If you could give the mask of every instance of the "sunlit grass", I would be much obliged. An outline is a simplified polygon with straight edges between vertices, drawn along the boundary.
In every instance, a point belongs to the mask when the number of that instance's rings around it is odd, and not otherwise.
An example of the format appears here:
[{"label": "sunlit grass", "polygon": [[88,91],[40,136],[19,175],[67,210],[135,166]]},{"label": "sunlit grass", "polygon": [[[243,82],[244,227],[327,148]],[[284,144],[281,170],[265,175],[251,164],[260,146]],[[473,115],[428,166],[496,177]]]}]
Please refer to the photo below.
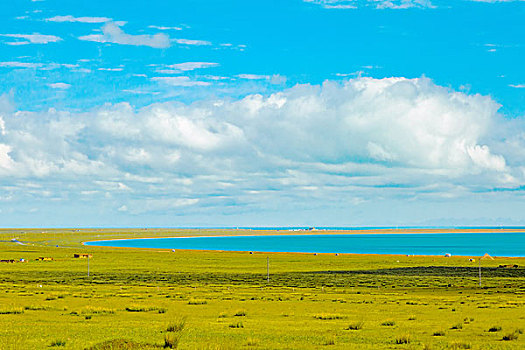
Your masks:
[{"label": "sunlit grass", "polygon": [[[27,242],[26,247],[0,241],[0,255],[6,259],[27,258],[27,263],[0,264],[0,327],[1,349],[159,349],[163,348],[196,349],[319,349],[446,349],[451,348],[524,349],[525,341],[519,330],[525,328],[524,297],[525,274],[523,269],[497,269],[498,264],[525,265],[525,259],[497,259],[484,262],[483,288],[479,288],[477,266],[462,257],[373,256],[312,254],[263,254],[259,253],[144,250],[83,247],[79,243],[82,239],[201,234],[211,232],[169,231],[79,231],[65,230],[44,234],[30,230],[23,234],[0,231],[0,240],[7,241],[14,235]],[[87,260],[72,258],[78,252],[91,252],[89,278],[87,274]],[[271,262],[271,283],[266,280],[266,256]],[[33,260],[40,256],[54,257],[53,261],[43,262]],[[239,229],[231,234],[247,233]]]}]

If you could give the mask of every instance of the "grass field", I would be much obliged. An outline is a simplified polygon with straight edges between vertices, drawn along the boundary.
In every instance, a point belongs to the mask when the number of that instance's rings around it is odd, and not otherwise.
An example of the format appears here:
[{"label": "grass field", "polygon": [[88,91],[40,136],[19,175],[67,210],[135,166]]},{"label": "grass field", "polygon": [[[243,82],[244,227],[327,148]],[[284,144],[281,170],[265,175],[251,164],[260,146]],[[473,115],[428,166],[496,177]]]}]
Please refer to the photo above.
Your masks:
[{"label": "grass field", "polygon": [[[147,250],[89,247],[81,245],[81,241],[97,239],[225,234],[247,234],[242,230],[0,230],[0,260],[25,258],[28,262],[0,263],[0,349],[159,349],[163,347],[185,349],[516,349],[525,349],[525,281],[525,258],[498,258],[482,261],[483,288],[478,286],[478,261],[471,262],[468,257],[446,257],[308,254]],[[89,261],[90,276],[87,275],[88,260],[72,257],[76,253],[88,253],[94,255]],[[266,278],[267,256],[270,260],[270,282]],[[53,261],[35,261],[39,257],[51,257]],[[508,263],[519,268],[497,268]],[[23,245],[10,241],[16,237]]]}]

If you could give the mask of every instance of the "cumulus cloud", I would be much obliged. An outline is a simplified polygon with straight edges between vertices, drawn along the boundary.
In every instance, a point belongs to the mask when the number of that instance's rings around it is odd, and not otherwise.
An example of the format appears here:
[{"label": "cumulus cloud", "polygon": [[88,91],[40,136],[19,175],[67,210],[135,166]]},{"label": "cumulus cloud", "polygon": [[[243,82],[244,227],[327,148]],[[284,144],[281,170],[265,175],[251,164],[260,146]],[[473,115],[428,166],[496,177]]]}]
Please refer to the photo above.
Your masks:
[{"label": "cumulus cloud", "polygon": [[[227,211],[232,204],[237,208],[271,208],[274,203],[306,203],[304,199],[315,199],[316,203],[343,201],[356,205],[372,197],[455,196],[470,192],[522,186],[525,181],[525,169],[522,165],[525,158],[525,126],[504,121],[498,113],[499,105],[490,97],[454,91],[437,85],[427,78],[412,79],[394,78],[378,79],[360,77],[342,82],[327,81],[321,85],[298,85],[266,96],[252,94],[239,99],[214,99],[198,101],[188,105],[175,102],[158,103],[138,109],[126,103],[107,105],[82,113],[51,110],[44,112],[16,112],[7,97],[0,99],[0,176],[15,183],[25,179],[35,182],[60,181],[62,191],[78,191],[114,203],[114,208],[137,215],[149,211],[175,211],[217,207]],[[155,80],[180,86],[197,83],[186,77],[159,77]]]},{"label": "cumulus cloud", "polygon": [[168,35],[161,33],[150,35],[142,34],[144,35],[133,35],[125,33],[115,22],[107,22],[102,28],[102,34],[93,34],[79,37],[80,40],[104,43],[113,43],[125,45],[142,46],[146,46],[154,48],[166,48],[170,47],[170,39]]},{"label": "cumulus cloud", "polygon": [[62,40],[60,37],[52,35],[47,35],[36,33],[31,34],[0,34],[0,36],[10,38],[21,39],[16,41],[10,42],[5,42],[5,44],[16,46],[14,45],[40,44],[45,44],[58,42]]}]

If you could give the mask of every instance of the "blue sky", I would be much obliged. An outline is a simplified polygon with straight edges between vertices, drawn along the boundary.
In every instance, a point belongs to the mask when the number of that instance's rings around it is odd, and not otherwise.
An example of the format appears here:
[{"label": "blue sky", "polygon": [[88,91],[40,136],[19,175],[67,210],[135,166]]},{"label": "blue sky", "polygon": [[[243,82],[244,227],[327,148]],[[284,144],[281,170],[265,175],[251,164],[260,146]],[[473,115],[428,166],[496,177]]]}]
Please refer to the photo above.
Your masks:
[{"label": "blue sky", "polygon": [[0,5],[0,226],[268,226],[525,225],[523,197],[525,182],[525,60],[525,1],[469,0],[452,1],[412,0],[168,1],[111,1],[19,0]]}]

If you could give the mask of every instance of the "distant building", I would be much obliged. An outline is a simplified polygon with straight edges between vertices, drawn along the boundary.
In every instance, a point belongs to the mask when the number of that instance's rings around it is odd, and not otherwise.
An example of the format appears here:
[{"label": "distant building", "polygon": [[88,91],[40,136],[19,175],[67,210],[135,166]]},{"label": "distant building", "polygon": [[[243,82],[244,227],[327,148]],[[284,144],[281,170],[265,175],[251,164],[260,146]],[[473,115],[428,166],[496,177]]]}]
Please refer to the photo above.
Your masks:
[{"label": "distant building", "polygon": [[79,254],[74,254],[74,258],[92,258],[93,255],[92,254],[84,253],[77,253]]}]

